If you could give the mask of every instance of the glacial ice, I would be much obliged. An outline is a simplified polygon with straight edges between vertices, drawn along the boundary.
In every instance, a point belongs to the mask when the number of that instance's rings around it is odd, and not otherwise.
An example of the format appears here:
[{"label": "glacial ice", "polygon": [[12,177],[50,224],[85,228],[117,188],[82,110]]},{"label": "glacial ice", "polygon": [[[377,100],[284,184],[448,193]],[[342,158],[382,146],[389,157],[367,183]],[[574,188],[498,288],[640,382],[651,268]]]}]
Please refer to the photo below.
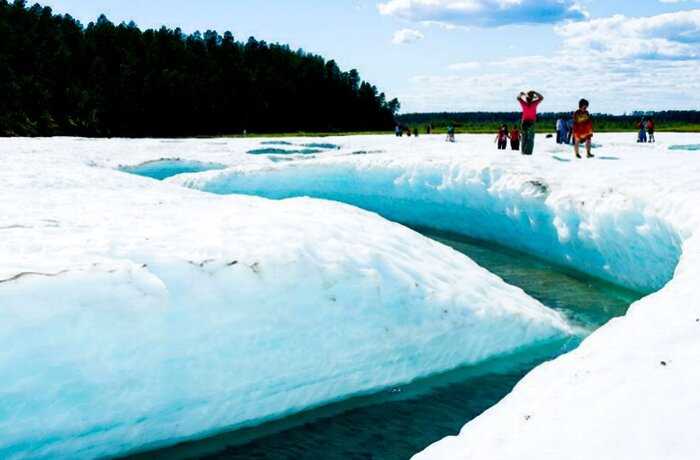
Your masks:
[{"label": "glacial ice", "polygon": [[244,196],[215,196],[118,171],[119,164],[143,164],[176,145],[192,154],[182,161],[273,165],[269,160],[246,159],[251,142],[155,141],[48,139],[10,139],[0,142],[0,348],[0,458],[94,458],[165,445],[267,420],[354,395],[387,387],[566,336],[573,332],[562,317],[452,250],[374,214],[347,205],[306,198],[276,201]]},{"label": "glacial ice", "polygon": [[[496,241],[621,284],[655,293],[634,304],[626,317],[614,320],[587,338],[579,349],[533,370],[504,401],[467,425],[459,436],[445,439],[416,457],[422,459],[488,458],[511,459],[669,458],[688,459],[696,457],[700,383],[697,284],[700,274],[699,160],[695,155],[669,154],[669,145],[699,145],[700,135],[663,133],[656,145],[637,145],[629,134],[596,134],[598,160],[574,161],[570,148],[539,140],[534,158],[494,150],[491,136],[460,136],[454,145],[437,136],[406,139],[369,136],[323,139],[343,147],[303,161],[292,156],[283,164],[245,153],[261,145],[260,140],[141,140],[13,139],[0,142],[0,206],[0,281],[0,307],[0,370],[5,378],[0,394],[0,457],[93,457],[205,435],[395,383],[418,372],[433,372],[453,361],[484,358],[501,334],[527,334],[517,347],[570,331],[556,316],[448,250],[373,215],[341,205],[297,198],[276,203],[238,195],[218,197],[180,189],[179,184],[226,193],[237,191],[279,198],[303,194],[349,201],[403,222],[427,225]],[[227,170],[178,175],[162,183],[107,170],[171,156],[174,149],[188,160],[226,164]],[[478,319],[483,342],[467,351],[451,338],[477,313],[495,315],[491,324]]]},{"label": "glacial ice", "polygon": [[[346,152],[373,149],[388,153],[352,159],[337,157],[289,165],[237,164],[226,172],[172,178],[174,183],[226,193],[236,191],[280,198],[300,194],[337,199],[357,204],[403,222],[442,227],[515,247],[628,287],[655,292],[633,305],[626,317],[613,320],[586,339],[578,349],[542,365],[526,376],[504,400],[465,426],[458,436],[448,437],[415,456],[416,460],[499,459],[587,460],[592,459],[696,459],[700,405],[700,354],[700,304],[697,298],[697,284],[700,279],[700,213],[697,205],[700,201],[700,160],[696,155],[669,154],[669,146],[683,146],[679,153],[690,151],[700,142],[700,135],[662,133],[656,144],[639,145],[630,134],[595,135],[602,142],[596,160],[575,161],[570,148],[539,140],[534,158],[524,158],[509,152],[496,153],[490,136],[458,136],[457,144],[446,144],[436,136],[410,141],[355,139],[348,143]],[[261,183],[262,176],[282,184]],[[354,175],[342,177],[341,170]]]},{"label": "glacial ice", "polygon": [[[266,163],[232,165],[225,170],[202,174],[175,176],[170,182],[217,194],[247,194],[279,199],[300,196],[308,196],[344,202],[379,213],[388,219],[411,225],[428,227],[455,232],[512,247],[626,287],[645,292],[652,292],[664,286],[672,277],[680,256],[683,237],[664,215],[665,209],[654,209],[654,200],[634,196],[635,184],[615,180],[615,176],[628,167],[626,162],[604,160],[619,159],[620,149],[614,142],[609,150],[602,148],[598,160],[576,166],[596,173],[571,175],[573,163],[553,164],[549,155],[524,163],[518,156],[509,162],[492,158],[494,154],[469,151],[468,156],[436,154],[426,148],[438,148],[428,143],[424,151],[407,152],[399,149],[386,154],[366,156],[341,155],[298,162],[285,162],[272,166]],[[561,158],[559,150],[553,150],[555,160]]]}]

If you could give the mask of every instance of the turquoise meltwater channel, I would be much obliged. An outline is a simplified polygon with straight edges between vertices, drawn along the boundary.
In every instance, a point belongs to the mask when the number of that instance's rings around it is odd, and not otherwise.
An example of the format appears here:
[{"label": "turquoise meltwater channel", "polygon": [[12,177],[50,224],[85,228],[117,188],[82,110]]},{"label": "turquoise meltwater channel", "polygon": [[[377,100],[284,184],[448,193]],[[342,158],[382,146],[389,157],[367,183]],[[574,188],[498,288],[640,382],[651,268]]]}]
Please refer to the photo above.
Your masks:
[{"label": "turquoise meltwater channel", "polygon": [[[135,456],[140,459],[196,459],[217,460],[282,459],[286,460],[313,459],[326,460],[341,459],[404,460],[446,436],[457,434],[464,425],[506,396],[520,379],[537,365],[575,348],[583,338],[579,337],[530,349],[474,366],[466,367],[370,395],[358,397],[258,426]],[[612,318],[624,315],[631,303],[639,299],[641,295],[550,264],[524,254],[486,243],[424,229],[416,229],[425,235],[467,255],[481,266],[498,275],[508,283],[519,287],[544,304],[563,313],[571,323],[591,333]]]}]

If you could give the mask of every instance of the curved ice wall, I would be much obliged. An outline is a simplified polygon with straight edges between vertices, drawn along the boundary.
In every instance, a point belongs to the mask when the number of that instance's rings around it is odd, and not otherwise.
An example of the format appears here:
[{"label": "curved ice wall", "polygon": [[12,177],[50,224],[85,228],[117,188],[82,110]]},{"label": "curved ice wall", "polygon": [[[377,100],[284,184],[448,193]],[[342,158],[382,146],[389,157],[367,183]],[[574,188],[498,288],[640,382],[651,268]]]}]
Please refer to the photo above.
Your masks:
[{"label": "curved ice wall", "polygon": [[377,212],[391,220],[407,224],[449,231],[497,243],[533,254],[558,264],[643,292],[652,292],[664,286],[672,277],[681,253],[682,239],[677,230],[649,207],[649,203],[641,199],[634,199],[612,188],[592,184],[596,194],[592,197],[585,189],[568,189],[539,176],[491,166],[474,166],[467,163],[441,160],[407,161],[380,159],[365,161],[343,158],[330,160],[263,167],[232,168],[219,172],[173,177],[171,181],[204,191],[222,194],[249,194],[279,199],[297,196],[308,196],[339,201]]}]

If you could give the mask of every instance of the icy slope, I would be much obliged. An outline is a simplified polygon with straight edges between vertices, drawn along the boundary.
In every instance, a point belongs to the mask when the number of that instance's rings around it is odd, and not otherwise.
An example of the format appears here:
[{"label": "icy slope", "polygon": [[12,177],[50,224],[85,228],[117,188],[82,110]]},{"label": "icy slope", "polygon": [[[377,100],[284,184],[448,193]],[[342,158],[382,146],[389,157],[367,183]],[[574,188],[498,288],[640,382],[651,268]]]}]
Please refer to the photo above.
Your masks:
[{"label": "icy slope", "polygon": [[[409,141],[394,139],[394,149],[387,147],[384,154],[330,156],[312,160],[274,164],[234,163],[229,169],[193,175],[182,175],[171,178],[171,182],[214,193],[243,193],[275,198],[310,196],[337,200],[378,212],[391,220],[452,231],[510,246],[630,288],[648,292],[660,289],[672,276],[680,254],[683,235],[678,233],[686,217],[683,209],[670,209],[654,195],[664,188],[662,176],[681,187],[693,177],[683,173],[688,156],[618,142],[614,136],[603,136],[598,160],[575,163],[566,160],[573,155],[569,149],[543,143],[539,155],[530,159],[508,152],[499,155],[485,136],[472,136],[455,145],[445,144],[441,138],[432,137]],[[379,149],[386,144],[370,145]]]},{"label": "icy slope", "polygon": [[588,460],[592,459],[609,460],[625,459],[646,460],[694,460],[698,458],[698,425],[700,421],[700,350],[700,304],[697,293],[697,285],[700,278],[700,250],[698,237],[685,244],[682,260],[675,277],[663,290],[636,303],[626,317],[612,321],[585,340],[577,350],[542,365],[526,376],[504,400],[464,427],[459,436],[446,438],[416,456],[413,460],[472,460],[483,459],[520,460],[526,458]]},{"label": "icy slope", "polygon": [[[253,197],[210,195],[100,167],[117,165],[111,156],[120,153],[132,164],[171,156],[148,150],[153,141],[12,140],[0,140],[0,343],[0,458],[94,458],[206,435],[384,387],[571,334],[561,317],[450,249],[370,213],[341,204],[308,199],[275,202]],[[227,155],[207,155],[201,151],[190,160],[223,162]],[[188,148],[219,148],[187,141]],[[243,153],[230,156],[244,161]]]}]

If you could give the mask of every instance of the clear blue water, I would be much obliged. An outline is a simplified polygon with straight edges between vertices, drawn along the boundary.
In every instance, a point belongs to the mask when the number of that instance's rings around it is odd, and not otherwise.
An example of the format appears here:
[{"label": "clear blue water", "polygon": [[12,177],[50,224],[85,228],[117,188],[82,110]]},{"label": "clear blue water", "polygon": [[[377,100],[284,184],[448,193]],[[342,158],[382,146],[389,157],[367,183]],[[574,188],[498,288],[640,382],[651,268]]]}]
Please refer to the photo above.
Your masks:
[{"label": "clear blue water", "polygon": [[298,154],[309,155],[313,154],[322,153],[323,150],[315,148],[291,149],[286,149],[270,147],[266,147],[264,148],[260,148],[249,150],[247,153],[251,155],[289,155]]},{"label": "clear blue water", "polygon": [[340,146],[330,143],[313,143],[295,144],[285,141],[265,141],[260,144],[266,146],[250,150],[246,153],[253,155],[293,155],[295,154],[310,155],[321,153],[325,151],[340,149]]},{"label": "clear blue water", "polygon": [[[259,426],[221,435],[210,439],[185,444],[137,456],[143,459],[175,459],[179,458],[217,460],[279,459],[288,460],[311,459],[328,460],[341,459],[404,460],[445,436],[457,434],[466,422],[476,417],[503,398],[527,372],[542,362],[575,348],[579,342],[579,338],[552,343],[474,366],[467,367],[367,396],[359,397]],[[573,322],[591,331],[614,317],[623,315],[631,303],[640,298],[640,294],[624,290],[507,249],[443,233],[423,231],[427,236],[440,241],[466,254],[482,266],[502,277],[508,283],[519,286],[546,305],[561,311]]]},{"label": "clear blue water", "polygon": [[341,148],[341,147],[335,144],[329,143],[306,143],[308,144],[303,144],[305,147],[312,148],[327,150],[336,150]]},{"label": "clear blue water", "polygon": [[225,165],[217,163],[202,162],[190,160],[174,159],[163,159],[152,161],[133,166],[125,166],[118,168],[122,171],[155,179],[162,180],[179,174],[190,173],[198,173],[213,170],[226,169]]}]

